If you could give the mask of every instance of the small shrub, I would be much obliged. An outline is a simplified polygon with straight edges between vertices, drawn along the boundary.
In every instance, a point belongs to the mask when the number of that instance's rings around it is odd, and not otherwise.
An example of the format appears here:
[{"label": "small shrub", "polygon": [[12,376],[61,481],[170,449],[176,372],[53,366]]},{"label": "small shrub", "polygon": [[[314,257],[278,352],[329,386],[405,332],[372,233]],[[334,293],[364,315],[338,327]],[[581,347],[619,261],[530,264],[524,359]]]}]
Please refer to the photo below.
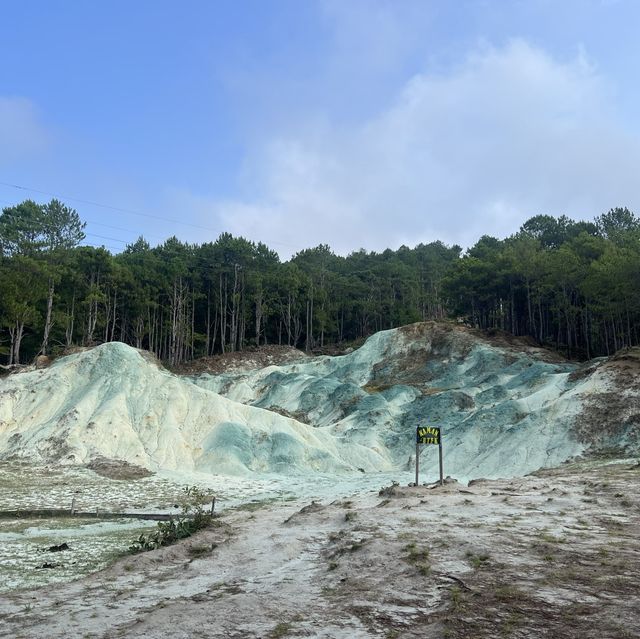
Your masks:
[{"label": "small shrub", "polygon": [[185,487],[180,517],[172,518],[164,522],[158,522],[157,528],[154,532],[140,535],[129,548],[132,553],[152,550],[172,544],[181,539],[189,537],[199,530],[208,527],[213,517],[204,510],[203,503],[207,501],[203,492],[196,487]]},{"label": "small shrub", "polygon": [[513,602],[517,601],[524,600],[526,597],[525,593],[516,586],[508,585],[503,586],[499,587],[495,590],[495,598],[499,601],[505,603]]},{"label": "small shrub", "polygon": [[453,586],[450,591],[451,601],[453,610],[457,610],[461,605],[462,595],[461,589],[457,586]]},{"label": "small shrub", "polygon": [[564,539],[560,537],[557,537],[547,532],[542,532],[539,534],[539,538],[543,541],[547,543],[563,543]]}]

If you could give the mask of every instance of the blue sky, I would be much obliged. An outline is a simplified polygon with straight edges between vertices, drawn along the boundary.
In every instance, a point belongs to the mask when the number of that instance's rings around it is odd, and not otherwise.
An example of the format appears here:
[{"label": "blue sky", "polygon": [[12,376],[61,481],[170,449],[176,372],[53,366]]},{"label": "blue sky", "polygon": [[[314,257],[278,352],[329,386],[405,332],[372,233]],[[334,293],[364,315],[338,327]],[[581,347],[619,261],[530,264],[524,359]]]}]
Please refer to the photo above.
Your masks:
[{"label": "blue sky", "polygon": [[[325,242],[343,255],[362,247],[375,250],[437,240],[469,246],[483,233],[506,236],[532,215],[546,213],[590,219],[614,206],[625,205],[640,212],[637,169],[640,164],[639,87],[638,83],[640,3],[633,0],[601,0],[313,1],[121,2],[3,2],[0,77],[0,181],[62,196],[88,223],[87,242],[119,249],[142,233],[154,244],[173,234],[188,242],[210,241],[223,230],[265,242],[283,255]],[[0,206],[30,197],[45,201],[49,195],[0,185]]]}]

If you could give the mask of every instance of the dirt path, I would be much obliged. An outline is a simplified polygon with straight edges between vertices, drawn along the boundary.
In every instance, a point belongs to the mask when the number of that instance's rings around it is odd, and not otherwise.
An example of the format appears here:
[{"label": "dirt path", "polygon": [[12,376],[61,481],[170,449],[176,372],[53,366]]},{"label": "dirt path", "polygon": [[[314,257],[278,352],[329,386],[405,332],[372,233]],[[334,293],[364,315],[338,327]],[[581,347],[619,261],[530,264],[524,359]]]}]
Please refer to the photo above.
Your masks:
[{"label": "dirt path", "polygon": [[595,638],[640,637],[640,468],[628,463],[601,467],[568,467],[517,480],[477,482],[468,488],[453,483],[442,488],[399,488],[330,504],[288,503],[257,510],[230,512],[216,521],[217,526],[169,549],[124,558],[106,570],[73,583],[0,596],[0,635],[19,638],[94,637],[185,637],[342,637],[346,638],[373,637],[566,637]]}]

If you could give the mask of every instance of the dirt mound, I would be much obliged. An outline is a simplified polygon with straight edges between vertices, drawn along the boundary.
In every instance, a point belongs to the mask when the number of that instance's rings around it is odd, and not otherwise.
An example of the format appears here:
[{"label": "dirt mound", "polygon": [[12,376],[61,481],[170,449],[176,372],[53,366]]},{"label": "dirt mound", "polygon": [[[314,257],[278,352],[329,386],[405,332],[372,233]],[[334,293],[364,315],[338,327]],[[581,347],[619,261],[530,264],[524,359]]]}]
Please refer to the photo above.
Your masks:
[{"label": "dirt mound", "polygon": [[184,375],[195,375],[203,373],[218,374],[239,372],[267,367],[273,365],[281,365],[293,363],[307,358],[307,354],[291,346],[269,345],[249,348],[242,351],[226,353],[209,357],[205,357],[182,364],[175,368],[173,372]]},{"label": "dirt mound", "polygon": [[485,329],[477,329],[464,324],[445,320],[421,322],[401,327],[397,331],[418,342],[429,340],[432,352],[443,353],[453,351],[464,357],[474,346],[479,341],[490,346],[528,355],[546,362],[557,363],[567,361],[562,355],[553,350],[540,346],[531,336],[515,336],[508,332],[499,328]]},{"label": "dirt mound", "polygon": [[585,375],[607,380],[606,390],[591,393],[586,399],[584,409],[575,424],[575,430],[580,438],[591,445],[594,451],[606,452],[610,454],[627,453],[636,453],[640,451],[640,347],[623,349],[607,359],[585,369]]},{"label": "dirt mound", "polygon": [[603,364],[604,369],[610,371],[614,375],[619,383],[627,387],[631,387],[640,388],[640,347],[622,349]]},{"label": "dirt mound", "polygon": [[130,463],[122,460],[110,459],[99,457],[90,462],[86,467],[102,477],[119,480],[132,480],[144,478],[154,474],[145,468]]}]

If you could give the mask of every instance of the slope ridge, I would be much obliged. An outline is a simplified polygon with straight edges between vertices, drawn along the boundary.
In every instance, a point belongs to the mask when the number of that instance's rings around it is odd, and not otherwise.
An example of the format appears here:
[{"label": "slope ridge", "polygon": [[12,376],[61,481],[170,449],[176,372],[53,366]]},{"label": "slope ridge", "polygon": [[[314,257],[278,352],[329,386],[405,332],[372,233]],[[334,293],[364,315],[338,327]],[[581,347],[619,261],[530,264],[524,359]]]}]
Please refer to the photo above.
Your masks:
[{"label": "slope ridge", "polygon": [[148,361],[136,350],[122,343],[110,343],[60,359],[47,369],[23,373],[4,379],[0,385],[0,455],[5,458],[15,457],[71,463],[86,463],[98,457],[120,459],[149,469],[196,470],[218,473],[242,473],[248,470],[268,472],[294,469],[334,471],[346,468],[332,438],[290,418],[229,400],[160,369]]},{"label": "slope ridge", "polygon": [[[414,463],[414,435],[416,425],[432,424],[443,428],[446,472],[463,478],[522,475],[542,467],[555,466],[576,455],[602,449],[637,450],[640,415],[639,360],[632,355],[580,365],[549,357],[539,349],[503,341],[497,346],[471,330],[449,324],[423,323],[376,333],[360,349],[346,355],[309,357],[295,363],[217,375],[180,377],[163,370],[137,350],[116,341],[60,359],[48,368],[17,374],[0,380],[0,458],[21,458],[83,465],[100,458],[122,460],[151,470],[200,471],[219,474],[317,472],[410,470]],[[428,447],[423,453],[425,471],[435,470],[436,447]]]}]

